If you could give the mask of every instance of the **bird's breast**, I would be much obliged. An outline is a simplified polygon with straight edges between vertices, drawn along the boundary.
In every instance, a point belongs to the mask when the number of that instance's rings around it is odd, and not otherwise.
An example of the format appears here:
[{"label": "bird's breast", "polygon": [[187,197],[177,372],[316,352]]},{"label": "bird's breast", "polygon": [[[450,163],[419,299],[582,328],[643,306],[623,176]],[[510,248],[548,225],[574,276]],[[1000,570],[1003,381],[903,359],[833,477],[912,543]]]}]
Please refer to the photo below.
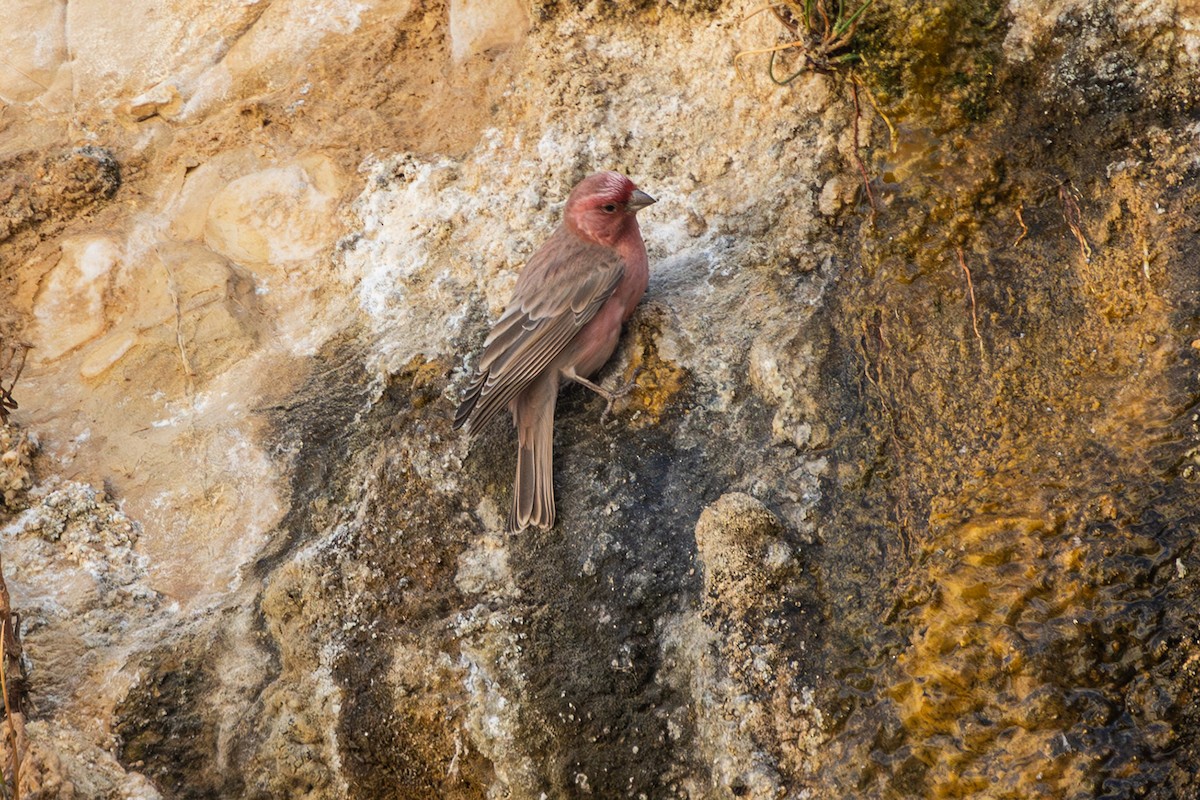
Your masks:
[{"label": "bird's breast", "polygon": [[621,322],[626,321],[632,314],[636,306],[648,288],[649,273],[647,253],[639,231],[636,227],[615,247],[625,263],[625,272],[609,301],[617,300],[622,310]]}]

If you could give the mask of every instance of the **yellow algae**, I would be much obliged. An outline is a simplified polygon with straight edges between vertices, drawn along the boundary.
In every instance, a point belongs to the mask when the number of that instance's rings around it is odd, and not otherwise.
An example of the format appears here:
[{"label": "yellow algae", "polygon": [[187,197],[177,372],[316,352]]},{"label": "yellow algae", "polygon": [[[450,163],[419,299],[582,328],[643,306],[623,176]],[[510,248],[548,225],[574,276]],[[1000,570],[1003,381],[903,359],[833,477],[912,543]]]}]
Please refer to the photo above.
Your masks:
[{"label": "yellow algae", "polygon": [[883,724],[888,735],[845,746],[842,765],[859,762],[855,785],[863,797],[1019,798],[1088,795],[1106,779],[1146,782],[1155,772],[1146,754],[1174,735],[1167,711],[1178,702],[1134,695],[1135,675],[1150,672],[1167,651],[1158,641],[1164,610],[1163,568],[1189,537],[1179,486],[1162,496],[1177,459],[1166,456],[1183,437],[1183,415],[1194,399],[1179,358],[1195,334],[1176,330],[1178,314],[1165,300],[1168,243],[1182,232],[1152,209],[1158,195],[1139,189],[1159,167],[1141,167],[1108,183],[1101,178],[1065,190],[1011,157],[1009,132],[981,126],[970,140],[941,133],[946,120],[926,120],[913,98],[896,153],[880,155],[883,209],[873,227],[864,226],[862,265],[839,286],[876,418],[874,433],[886,452],[887,496],[899,545],[911,553],[895,624],[903,642],[858,680],[871,695],[847,727]]},{"label": "yellow algae", "polygon": [[636,379],[636,388],[628,395],[627,412],[630,416],[630,424],[635,428],[643,428],[657,424],[668,406],[686,384],[687,372],[681,366],[664,358],[659,351],[658,341],[661,335],[662,321],[652,311],[645,313],[626,335],[626,343],[622,345],[624,352],[628,353],[628,362],[623,373],[622,382],[627,383]]}]

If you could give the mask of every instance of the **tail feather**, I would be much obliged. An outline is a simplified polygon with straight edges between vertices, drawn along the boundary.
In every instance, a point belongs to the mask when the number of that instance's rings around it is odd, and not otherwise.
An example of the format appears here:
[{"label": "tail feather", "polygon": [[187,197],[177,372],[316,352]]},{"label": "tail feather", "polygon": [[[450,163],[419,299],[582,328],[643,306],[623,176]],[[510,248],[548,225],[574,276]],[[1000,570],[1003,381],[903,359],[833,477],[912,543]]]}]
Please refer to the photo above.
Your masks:
[{"label": "tail feather", "polygon": [[553,424],[557,390],[556,382],[545,387],[546,382],[538,382],[514,402],[514,419],[518,432],[518,453],[512,505],[507,524],[509,532],[517,532],[531,526],[549,529],[554,525],[555,507],[553,488]]}]

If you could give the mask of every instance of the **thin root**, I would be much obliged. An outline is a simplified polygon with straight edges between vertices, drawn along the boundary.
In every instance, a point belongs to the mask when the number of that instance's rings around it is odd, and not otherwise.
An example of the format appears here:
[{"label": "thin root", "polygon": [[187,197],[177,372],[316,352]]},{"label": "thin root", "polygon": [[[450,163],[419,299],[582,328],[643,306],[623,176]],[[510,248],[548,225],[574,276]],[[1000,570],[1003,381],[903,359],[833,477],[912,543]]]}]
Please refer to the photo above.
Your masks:
[{"label": "thin root", "polygon": [[801,48],[805,46],[802,40],[795,41],[768,48],[761,48],[750,50],[741,51],[734,56],[734,62],[735,70],[739,70],[739,75],[741,74],[739,60],[748,56],[767,54],[774,56],[778,52],[790,49]]},{"label": "thin root", "polygon": [[876,213],[876,207],[867,171],[859,153],[860,146],[859,139],[859,127],[858,122],[861,115],[861,109],[858,96],[857,82],[852,80],[851,85],[854,103],[855,113],[853,120],[853,134],[854,156],[860,173],[871,210],[871,221],[875,223]]},{"label": "thin root", "polygon": [[1023,206],[1019,204],[1015,212],[1018,223],[1021,225],[1022,231],[1021,235],[1014,241],[1012,246],[1015,247],[1028,235],[1028,228],[1022,217]]},{"label": "thin root", "polygon": [[[893,388],[885,376],[883,366],[888,348],[884,332],[883,316],[876,312],[874,337],[866,319],[860,321],[860,337],[858,345],[864,364],[864,375],[878,397],[882,414],[887,423],[888,440],[891,446],[894,462],[902,477],[907,474],[900,436],[898,419],[887,399],[888,393],[886,389]],[[897,526],[905,554],[911,551],[913,541],[908,504],[901,495],[897,500],[894,508]],[[873,339],[876,344],[877,358],[871,359],[870,348]]]},{"label": "thin root", "polygon": [[966,264],[964,255],[961,247],[957,247],[956,249],[960,265],[966,276],[968,290],[971,306],[971,312],[974,334],[979,343],[980,348],[982,353],[983,341],[979,330],[976,306],[976,301],[973,286],[972,276],[970,271]]},{"label": "thin root", "polygon": [[754,17],[771,10],[778,18],[777,4],[773,3],[767,3],[749,12],[736,23],[740,25],[745,23]]},{"label": "thin root", "polygon": [[[873,365],[867,345],[871,338],[867,322],[864,320],[860,323],[862,355],[865,363],[864,373],[868,381],[878,394],[881,408],[891,424],[894,436],[895,421],[883,387],[884,381],[881,364],[886,343],[883,337],[882,323],[878,324],[876,334],[879,344],[879,358]],[[872,375],[871,366],[875,367],[875,375]]]},{"label": "thin root", "polygon": [[889,132],[889,140],[890,144],[889,151],[893,154],[897,152],[899,142],[899,138],[897,132],[890,119],[880,108],[870,89],[864,84],[862,84],[858,76],[852,73],[850,78],[856,85],[860,85],[864,90],[868,99],[874,110],[884,122]]},{"label": "thin root", "polygon": [[1072,188],[1067,182],[1059,186],[1059,194],[1060,200],[1063,204],[1063,216],[1069,228],[1079,244],[1081,253],[1085,261],[1090,263],[1093,251],[1081,229],[1081,213]]}]

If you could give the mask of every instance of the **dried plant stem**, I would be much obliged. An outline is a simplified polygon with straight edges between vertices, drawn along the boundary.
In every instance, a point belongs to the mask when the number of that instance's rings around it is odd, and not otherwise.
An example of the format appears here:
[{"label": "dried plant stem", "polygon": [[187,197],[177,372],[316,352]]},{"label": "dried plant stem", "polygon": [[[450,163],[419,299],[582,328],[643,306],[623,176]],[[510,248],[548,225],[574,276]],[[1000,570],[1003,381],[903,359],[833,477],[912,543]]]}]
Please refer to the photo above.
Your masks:
[{"label": "dried plant stem", "polygon": [[803,47],[803,42],[798,40],[792,42],[784,43],[776,46],[740,51],[734,57],[735,64],[740,59],[748,56],[775,53],[785,50],[794,48]]},{"label": "dried plant stem", "polygon": [[14,346],[10,345],[6,347],[7,355],[2,366],[0,366],[0,373],[7,373],[17,355],[18,350],[20,354],[20,361],[8,387],[4,387],[0,380],[0,423],[7,423],[12,410],[16,410],[19,406],[12,393],[18,379],[25,365],[27,353],[31,345],[22,342]]}]

